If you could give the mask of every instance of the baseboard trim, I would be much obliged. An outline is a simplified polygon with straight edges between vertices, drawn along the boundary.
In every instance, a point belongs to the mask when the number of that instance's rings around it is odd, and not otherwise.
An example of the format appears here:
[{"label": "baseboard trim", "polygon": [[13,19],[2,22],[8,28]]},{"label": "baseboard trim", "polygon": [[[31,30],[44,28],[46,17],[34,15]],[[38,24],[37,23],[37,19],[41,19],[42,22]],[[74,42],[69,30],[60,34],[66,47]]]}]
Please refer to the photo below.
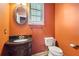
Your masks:
[{"label": "baseboard trim", "polygon": [[44,52],[40,52],[32,55],[33,56],[47,56],[48,52],[49,51],[42,51]]}]

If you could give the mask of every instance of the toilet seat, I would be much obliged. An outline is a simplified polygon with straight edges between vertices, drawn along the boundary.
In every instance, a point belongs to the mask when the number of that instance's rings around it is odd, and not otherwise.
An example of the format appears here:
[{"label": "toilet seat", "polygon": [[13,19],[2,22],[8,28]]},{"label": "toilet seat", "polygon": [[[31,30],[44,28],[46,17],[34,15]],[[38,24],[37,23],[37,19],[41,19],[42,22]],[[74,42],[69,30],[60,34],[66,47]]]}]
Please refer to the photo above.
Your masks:
[{"label": "toilet seat", "polygon": [[54,56],[62,56],[63,55],[63,51],[58,47],[54,46],[49,46],[48,49],[49,49],[49,53],[47,54],[50,54]]}]

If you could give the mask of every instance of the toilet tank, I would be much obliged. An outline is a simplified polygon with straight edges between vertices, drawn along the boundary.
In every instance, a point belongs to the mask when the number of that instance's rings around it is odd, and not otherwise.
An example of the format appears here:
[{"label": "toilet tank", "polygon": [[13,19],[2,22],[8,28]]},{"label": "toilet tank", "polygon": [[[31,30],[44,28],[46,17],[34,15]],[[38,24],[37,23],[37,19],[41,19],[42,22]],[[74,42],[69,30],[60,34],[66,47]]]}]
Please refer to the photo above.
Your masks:
[{"label": "toilet tank", "polygon": [[55,46],[55,44],[56,40],[52,37],[46,37],[44,38],[45,42],[45,45],[48,46]]}]

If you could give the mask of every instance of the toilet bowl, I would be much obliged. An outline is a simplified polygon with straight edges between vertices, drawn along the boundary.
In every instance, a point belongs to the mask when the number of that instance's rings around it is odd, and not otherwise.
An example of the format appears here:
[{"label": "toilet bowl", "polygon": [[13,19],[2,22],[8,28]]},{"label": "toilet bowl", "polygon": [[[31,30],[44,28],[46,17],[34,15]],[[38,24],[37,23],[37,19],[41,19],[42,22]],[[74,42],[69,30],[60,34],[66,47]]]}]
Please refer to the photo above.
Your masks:
[{"label": "toilet bowl", "polygon": [[59,47],[53,46],[48,47],[49,50],[48,55],[51,56],[63,56],[63,52]]},{"label": "toilet bowl", "polygon": [[45,39],[45,44],[48,48],[48,56],[63,56],[63,52],[62,49],[56,46],[55,45],[56,40],[52,37],[47,37],[43,38]]}]

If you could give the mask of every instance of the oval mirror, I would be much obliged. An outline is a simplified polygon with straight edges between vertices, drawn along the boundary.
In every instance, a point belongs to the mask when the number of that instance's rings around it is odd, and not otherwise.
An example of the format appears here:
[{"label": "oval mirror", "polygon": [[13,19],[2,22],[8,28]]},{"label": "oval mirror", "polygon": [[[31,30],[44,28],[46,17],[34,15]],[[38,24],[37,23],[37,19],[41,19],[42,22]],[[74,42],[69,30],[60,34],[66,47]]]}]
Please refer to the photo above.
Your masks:
[{"label": "oval mirror", "polygon": [[18,6],[15,11],[16,18],[16,22],[19,24],[25,24],[27,22],[28,18],[27,10],[22,6]]}]

